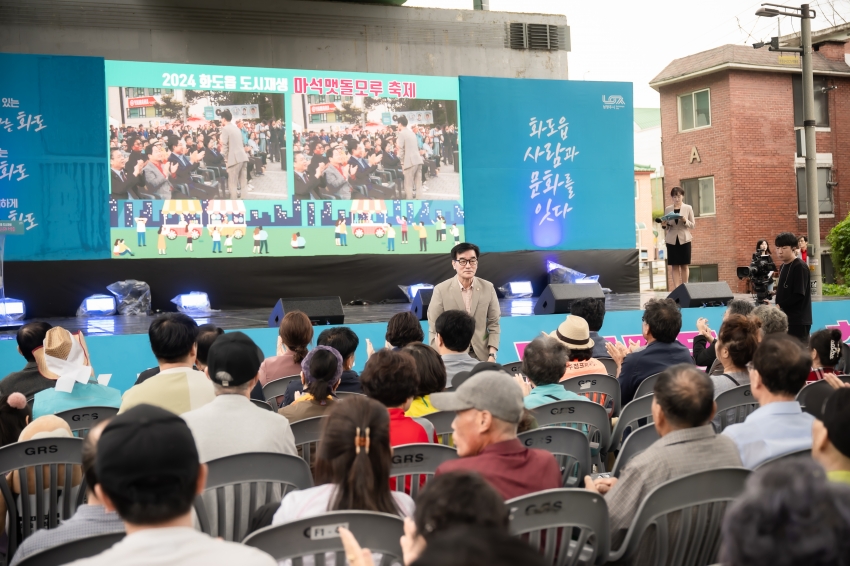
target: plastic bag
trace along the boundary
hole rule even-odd
[[[131,280],[127,280],[114,283],[106,287],[110,292],[115,295],[118,302],[117,310],[120,315],[130,315],[145,316],[151,313],[151,294],[149,285],[143,281]]]

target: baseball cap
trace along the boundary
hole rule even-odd
[[[488,411],[496,418],[512,423],[519,423],[523,412],[523,398],[522,391],[510,375],[503,371],[490,371],[481,372],[471,376],[453,391],[449,392],[432,393],[430,397],[432,405],[440,411],[462,411],[470,409],[484,410]]]
[[[834,391],[827,397],[822,406],[814,411],[816,418],[822,421],[827,431],[828,437],[833,446],[846,457],[850,457],[850,388],[845,387]]]
[[[262,353],[252,339],[242,332],[231,332],[219,336],[210,347],[207,358],[207,367],[209,375],[213,382],[224,387],[241,385],[248,382],[258,374],[263,358]]]
[[[95,470],[103,489],[109,494],[116,494],[134,501],[139,500],[144,501],[148,495],[167,493],[182,489],[197,481],[200,463],[195,441],[185,421],[174,413],[152,405],[142,404],[114,417],[102,432],[98,445]]]

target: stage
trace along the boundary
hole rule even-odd
[[[122,391],[132,386],[139,372],[156,364],[146,333],[153,316],[146,317],[54,318],[38,318],[73,331],[80,330],[84,333],[96,374],[112,374],[110,385]],[[526,344],[541,333],[553,331],[564,318],[565,314],[545,315],[532,315],[536,298],[499,301],[502,313],[499,363],[518,361]],[[651,298],[663,298],[667,293],[642,293],[606,294],[606,318],[600,334],[608,340],[616,340],[627,343],[643,343],[641,332],[642,306]],[[351,327],[360,339],[354,369],[361,372],[366,361],[366,337],[377,347],[383,346],[387,320],[394,314],[411,308],[408,303],[345,305],[345,325]],[[277,329],[267,327],[267,320],[272,308],[262,309],[222,310],[196,319],[199,324],[212,323],[226,330],[241,330],[253,338],[268,357],[275,354]],[[820,297],[813,301],[813,331],[829,325],[842,329],[843,340],[850,338],[850,300],[836,297]],[[696,334],[696,319],[706,317],[713,331],[719,329],[725,307],[708,307],[682,309],[683,325],[678,340],[690,348]],[[15,329],[0,331],[0,376],[21,369],[26,361],[16,352]],[[735,298],[750,300],[750,295],[736,294]],[[317,326],[314,331],[316,337],[325,327]],[[422,325],[427,338],[427,320]]]

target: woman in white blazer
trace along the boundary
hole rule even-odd
[[[681,218],[661,223],[662,227],[666,232],[667,262],[670,269],[674,289],[683,283],[688,282],[689,274],[689,265],[691,261],[691,247],[692,235],[690,230],[695,226],[694,214],[691,206],[683,203],[684,191],[681,187],[672,187],[671,194],[673,204],[665,207],[665,215],[674,212],[680,214]]]

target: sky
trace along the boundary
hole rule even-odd
[[[634,83],[634,107],[660,107],[659,94],[647,84],[674,59],[693,54],[727,44],[751,44],[779,34],[783,35],[799,30],[799,20],[792,18],[761,18],[754,15],[763,0],[606,0],[602,2],[567,0],[489,0],[492,11],[565,14],[571,33],[571,51],[568,56],[568,72],[570,80],[623,81]],[[811,0],[810,5],[819,15],[812,25],[814,31],[850,21],[850,0]],[[408,0],[404,6],[462,9],[472,9],[472,0]]]

